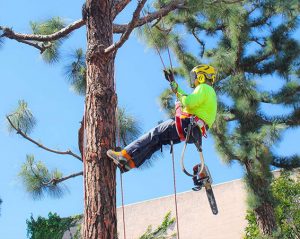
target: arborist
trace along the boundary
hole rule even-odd
[[[194,143],[199,151],[201,146],[202,140],[202,136],[206,136],[206,132],[213,124],[216,118],[217,106],[217,99],[213,84],[216,79],[216,71],[212,66],[203,64],[195,67],[191,70],[190,85],[194,89],[192,93],[188,95],[180,88],[174,78],[173,72],[170,70],[164,70],[165,77],[170,83],[171,89],[176,95],[178,102],[176,105],[176,114],[175,119],[170,119],[161,123],[139,138],[131,143],[119,152],[109,149],[107,154],[121,170],[121,172],[126,172],[134,168],[140,167],[146,160],[151,158],[152,154],[159,150],[164,145],[171,144],[172,141],[175,145],[186,139],[188,126],[192,124],[198,126],[192,128],[191,137],[188,143]]]

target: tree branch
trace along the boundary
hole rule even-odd
[[[9,116],[6,116],[7,119],[11,126],[16,130],[17,134],[19,134],[24,138],[28,140],[39,147],[47,151],[58,154],[65,155],[70,155],[82,161],[82,158],[74,153],[70,150],[64,151],[59,151],[48,148],[34,140],[26,134],[19,129],[14,126],[14,125],[9,118]]]
[[[48,185],[52,184],[53,185],[57,185],[57,184],[67,180],[71,178],[78,177],[76,176],[81,176],[83,175],[83,171],[80,171],[80,172],[72,174],[69,175],[58,179],[56,178],[51,179],[50,181],[44,184],[45,186]]]
[[[131,3],[131,0],[119,0],[119,1],[115,3],[114,8],[112,13],[113,19],[129,4],[130,1]]]
[[[245,68],[246,71],[251,71],[248,69],[250,69],[257,64],[262,62],[266,60],[274,54],[271,50],[270,52],[264,53],[256,57],[257,56],[251,56],[244,58],[241,64],[242,67]]]
[[[253,37],[249,39],[251,41],[256,43],[262,47],[262,48],[265,47],[266,47],[266,39],[263,39],[263,43],[260,42],[258,37]]]
[[[200,39],[197,35],[195,31],[195,28],[192,29],[192,34],[195,38],[198,43],[202,46],[201,55],[200,53],[201,59],[203,57],[205,49],[205,43],[201,40]]]
[[[66,36],[73,31],[81,27],[85,24],[84,20],[81,19],[76,21],[68,26],[52,34],[46,35],[26,34],[18,33],[13,31],[11,28],[0,26],[0,30],[4,31],[3,32],[2,36],[5,37],[16,40],[35,41],[43,42],[54,41]]]
[[[172,1],[164,7],[160,9],[155,12],[147,14],[147,15],[142,18],[138,19],[134,25],[134,28],[141,26],[147,23],[157,19],[161,17],[165,16],[170,12],[180,7],[185,1],[183,0],[174,0]],[[128,24],[121,24],[123,25],[118,24],[114,24],[113,28],[113,32],[116,33],[123,33],[127,30],[128,26]]]
[[[300,91],[300,85],[295,85],[293,88],[285,86],[281,88],[278,92],[274,93],[275,92],[262,92],[260,97],[260,101],[264,103],[279,104],[291,105],[295,104],[298,100]]]
[[[287,169],[292,169],[300,167],[300,159],[299,155],[292,155],[294,156],[286,157],[282,157],[274,156],[272,161],[271,164],[276,167]]]
[[[128,40],[129,37],[135,26],[136,22],[137,22],[141,11],[145,4],[147,0],[140,0],[137,7],[134,12],[133,15],[131,22],[128,25],[126,30],[117,43],[115,43],[107,48],[105,49],[105,53],[109,53],[114,52],[124,44],[126,40]]]
[[[43,44],[41,45],[37,42],[33,42],[25,40],[18,39],[14,39],[17,41],[21,43],[22,43],[32,46],[37,49],[40,50],[41,55],[47,48],[51,47],[51,43],[45,45]]]
[[[262,123],[270,125],[274,123],[280,124],[284,124],[287,126],[292,127],[296,127],[300,126],[300,108],[296,108],[293,112],[287,115],[282,116],[268,117],[264,115],[259,115],[262,121]]]
[[[255,19],[251,22],[250,22],[249,26],[252,28],[262,26],[260,25],[266,24],[268,20],[269,20],[271,16],[268,14],[265,16],[263,16]]]

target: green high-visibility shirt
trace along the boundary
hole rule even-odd
[[[182,106],[182,111],[196,116],[203,120],[210,128],[214,122],[216,117],[217,107],[217,99],[216,94],[214,90],[210,85],[206,84],[199,84],[194,90],[191,94],[187,95],[179,86],[178,89],[178,93],[181,95],[185,95],[187,96],[182,96],[178,98],[181,102],[183,107]]]

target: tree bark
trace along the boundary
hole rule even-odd
[[[256,218],[256,220],[260,230],[263,234],[264,235],[272,235],[272,234],[276,228],[275,214],[274,211],[273,205],[272,205],[269,203],[262,203],[259,207],[255,208],[254,211]]]
[[[272,197],[270,187],[271,180],[267,178],[266,172],[270,170],[267,164],[261,164],[262,168],[254,168],[253,162],[247,161],[246,160],[245,165],[247,173],[247,178],[249,181],[249,186],[250,188],[259,200],[262,203],[254,209],[254,213],[256,218],[256,221],[261,233],[264,235],[271,235],[277,228],[275,216],[274,206],[271,199]],[[262,173],[263,177],[260,177],[257,173],[258,170],[264,171],[260,173]],[[269,177],[272,177],[271,172]],[[267,168],[262,167],[268,167]]]
[[[84,182],[85,202],[84,215],[83,238],[88,239],[117,239],[116,203],[116,187],[115,176],[116,166],[106,157],[106,151],[110,148],[114,148],[115,136],[115,112],[117,99],[114,88],[114,54],[104,54],[104,49],[112,44],[113,40],[112,8],[113,0],[86,0],[86,9],[87,45],[88,47],[86,55],[87,73],[87,87],[85,107],[85,129],[86,145],[84,151]]]

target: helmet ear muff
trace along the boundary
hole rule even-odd
[[[199,74],[198,77],[198,82],[201,84],[205,82],[205,78],[204,74]]]

